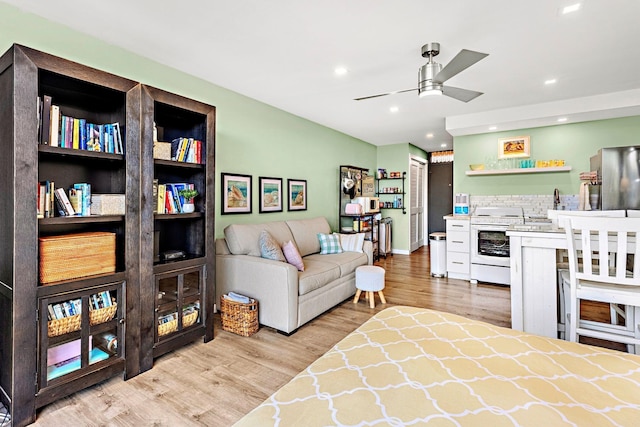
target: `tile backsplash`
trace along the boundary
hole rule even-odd
[[[554,210],[553,195],[491,195],[487,196],[481,195],[470,195],[470,211],[472,215],[476,207],[508,207],[519,206],[523,208],[524,216],[535,217],[547,217],[547,210]],[[577,210],[578,206],[578,195],[560,195],[560,205],[556,208],[559,210]]]

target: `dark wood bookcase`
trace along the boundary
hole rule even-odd
[[[122,375],[126,379],[152,367],[154,357],[202,336],[207,341],[213,338],[214,252],[214,196],[215,108],[120,77],[20,45],[13,45],[0,59],[0,191],[1,196],[0,211],[0,401],[8,407],[15,426],[27,425],[35,420],[36,409],[65,396],[116,375]],[[106,231],[115,235],[115,272],[42,284],[40,280],[39,237]],[[83,118],[92,123],[119,123],[124,154],[114,154],[38,144],[38,98],[48,94],[64,115]],[[37,185],[44,180],[54,181],[56,188],[67,188],[77,182],[90,182],[93,194],[125,194],[125,214],[37,218]],[[178,135],[206,140],[205,164],[181,164],[153,159],[153,121],[164,127],[167,137]],[[157,215],[153,213],[153,179],[192,182],[200,193],[194,213],[177,215]],[[75,302],[79,304],[78,327],[56,335],[49,330],[48,311],[51,306]],[[198,308],[197,317],[189,316],[189,324],[179,317],[175,331],[158,337],[158,317],[172,309],[179,314],[185,305]],[[189,255],[184,259],[168,263],[154,263],[154,235],[160,235],[159,250],[182,249]],[[113,302],[111,317],[96,321],[89,308],[97,295],[104,295],[104,303]],[[62,373],[55,370],[56,358],[71,346],[78,357],[73,369]],[[70,249],[69,260],[75,256]]]
[[[176,95],[143,84],[141,102],[144,115],[142,123],[142,188],[145,195],[152,194],[155,179],[159,184],[174,183],[192,183],[199,194],[195,199],[195,212],[174,214],[154,213],[155,200],[150,197],[144,197],[141,210],[143,219],[141,231],[143,236],[141,258],[142,275],[153,280],[145,280],[141,290],[142,329],[141,356],[141,370],[152,368],[154,358],[201,337],[207,342],[213,338],[214,281],[215,276],[214,227],[215,107]],[[153,152],[155,125],[159,141],[168,142],[178,138],[191,138],[202,142],[202,163],[190,163],[154,158]],[[186,257],[165,262],[161,255],[170,250],[183,252]],[[164,317],[174,314],[176,318],[168,330],[160,323]],[[196,320],[191,316],[182,316],[184,308],[191,309],[195,306],[198,312]]]

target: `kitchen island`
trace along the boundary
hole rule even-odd
[[[557,339],[558,331],[557,250],[567,250],[566,234],[564,230],[553,224],[542,224],[540,225],[511,225],[507,231],[510,241],[511,312],[512,322],[512,329],[519,330]],[[615,246],[617,241],[610,239],[610,245]],[[579,249],[582,243],[577,239],[576,243]],[[597,244],[593,235],[592,244]]]
[[[558,250],[567,248],[566,238],[564,230],[550,224],[541,225],[511,225],[507,231],[510,241],[511,313],[512,321],[512,329],[523,331],[553,338],[557,338],[557,315],[558,309],[556,255]]]

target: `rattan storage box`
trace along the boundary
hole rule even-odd
[[[116,238],[115,233],[105,232],[89,232],[83,233],[39,237],[39,276],[41,285],[59,281],[79,278],[92,275],[111,273],[115,272],[115,244]]]
[[[153,145],[153,158],[156,159],[167,160],[171,160],[171,142],[160,142],[156,141]]]
[[[125,194],[93,194],[91,197],[91,215],[125,215],[126,206],[125,203]]]

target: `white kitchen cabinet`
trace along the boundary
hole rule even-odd
[[[447,275],[450,278],[468,280],[470,279],[470,222],[467,216],[461,218],[450,216],[445,216],[446,223]]]

